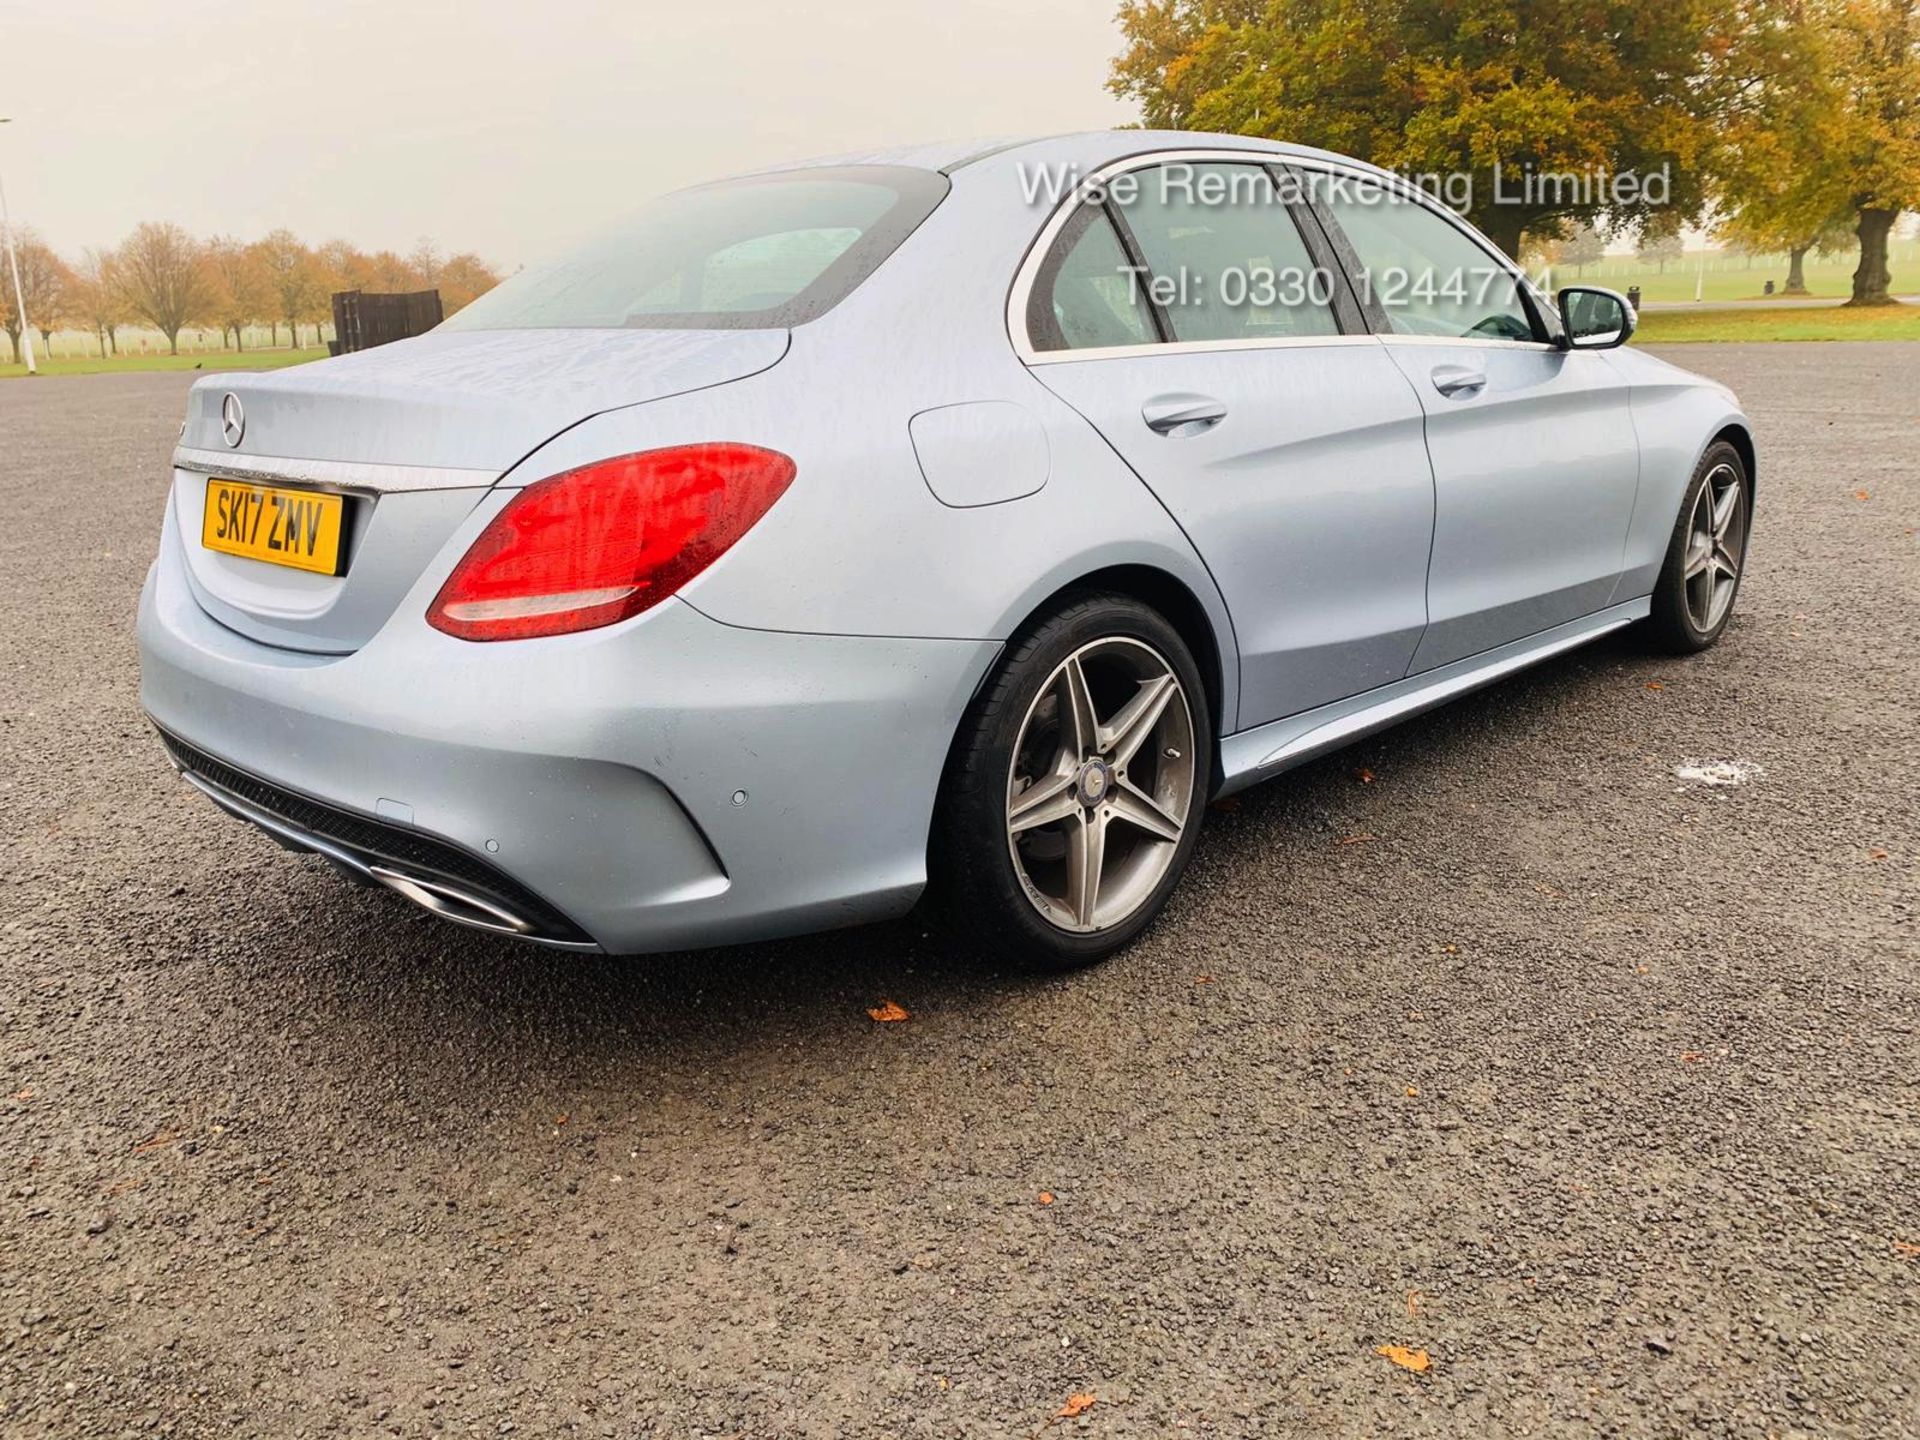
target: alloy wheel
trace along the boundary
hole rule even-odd
[[[1023,719],[1008,777],[1006,819],[1008,845],[1024,894],[1045,919],[1062,930],[1083,934],[1120,924],[1147,903],[1177,855],[1194,804],[1196,779],[1191,709],[1179,678],[1167,660],[1144,641],[1117,637],[1090,642],[1067,657],[1042,686]]]
[[[1698,493],[1690,520],[1684,574],[1684,585],[1689,618],[1700,633],[1709,634],[1722,622],[1733,601],[1746,539],[1744,522],[1745,490],[1739,475],[1730,464],[1720,464],[1708,474]]]

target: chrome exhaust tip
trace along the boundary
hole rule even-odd
[[[376,864],[367,866],[366,871],[373,879],[438,917],[475,928],[509,935],[524,936],[531,934],[535,926],[519,916],[494,903],[440,880],[411,875]]]
[[[287,850],[318,855],[343,877],[360,885],[385,887],[439,918],[492,933],[523,939],[554,949],[599,954],[601,947],[583,934],[567,934],[570,924],[563,915],[541,922],[538,909],[519,910],[509,898],[478,887],[471,888],[435,869],[420,869],[344,838],[336,840],[296,823],[225,787],[181,760],[184,744],[161,732],[183,778],[228,813],[263,830]],[[319,810],[320,802],[306,801],[286,791],[288,800]],[[354,818],[351,823],[364,831],[378,822]],[[270,782],[248,781],[266,790]],[[208,765],[225,764],[208,758]]]

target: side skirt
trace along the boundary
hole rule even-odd
[[[1346,699],[1224,738],[1219,748],[1224,780],[1217,794],[1226,795],[1293,767],[1646,617],[1650,612],[1650,596],[1642,596],[1526,638]]]

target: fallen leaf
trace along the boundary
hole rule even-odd
[[[1205,985],[1214,983],[1214,978],[1211,974],[1195,976],[1194,983],[1197,985]]]
[[[568,1122],[568,1115],[563,1113],[556,1116],[553,1123],[557,1127],[565,1126]]]
[[[1336,841],[1337,845],[1345,846],[1374,841],[1377,837],[1370,833],[1363,832],[1343,837]]]
[[[1650,973],[1650,966],[1642,964],[1636,967],[1636,973],[1644,975]]]
[[[1354,778],[1363,784],[1372,784],[1375,780],[1375,774],[1368,767],[1358,767],[1354,772]]]
[[[1688,1050],[1682,1053],[1680,1059],[1683,1064],[1695,1064],[1703,1062],[1706,1057],[1702,1052]]]
[[[1898,1253],[1911,1257],[1920,1257],[1920,1244],[1912,1244],[1895,1240],[1891,1242],[1893,1247]]]
[[[1420,1312],[1421,1291],[1416,1289],[1407,1291],[1406,1302],[1407,1315],[1411,1318],[1417,1317]]]
[[[1660,691],[1664,690],[1663,682],[1651,681],[1645,684],[1645,689],[1651,691]]]
[[[23,1102],[32,1098],[35,1092],[30,1087],[21,1089],[12,1096],[13,1100]]]
[[[1854,498],[1858,501],[1866,501],[1870,499],[1870,492],[1864,488],[1854,490]]]
[[[1419,1094],[1419,1089],[1415,1086],[1410,1085],[1405,1088],[1405,1093],[1408,1098],[1417,1098]]]
[[[1415,1373],[1424,1373],[1431,1368],[1431,1358],[1424,1348],[1415,1349],[1394,1345],[1383,1345],[1376,1348],[1375,1353],[1386,1358],[1392,1363],[1399,1367]]]
[[[1052,1192],[1043,1190],[1037,1196],[1038,1203],[1044,1206],[1048,1206],[1054,1203],[1055,1197]]]
[[[1056,1414],[1055,1418],[1074,1418],[1091,1408],[1096,1402],[1096,1396],[1091,1393],[1080,1393],[1070,1396],[1066,1403]]]
[[[1889,858],[1889,852],[1883,848],[1875,847],[1868,850],[1868,859],[1878,861]]]
[[[884,1000],[879,1006],[869,1008],[867,1012],[874,1021],[881,1023],[894,1023],[903,1022],[909,1019],[909,1011],[890,1000]]]

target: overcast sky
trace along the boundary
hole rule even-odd
[[[667,188],[782,160],[919,140],[1064,131],[1127,123],[1133,114],[1103,88],[1119,39],[1112,0],[837,0],[795,5],[766,0],[637,0],[603,4],[580,0],[66,0],[0,0],[0,116],[0,172],[16,223],[33,226],[61,252],[116,242],[139,220],[170,219],[197,233],[253,238],[284,224],[311,242],[341,236],[367,249],[407,250],[429,235],[446,251],[469,249],[510,270]]]

